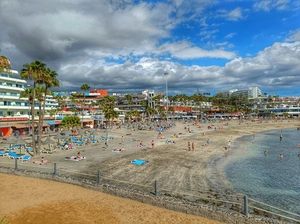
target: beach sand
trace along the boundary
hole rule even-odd
[[[72,185],[30,178],[0,174],[1,181],[0,186],[0,195],[1,199],[0,208],[0,220],[4,217],[11,224],[22,224],[26,223],[35,224],[43,223],[52,224],[65,223],[63,224],[88,223],[111,223],[113,224],[124,223],[189,223],[218,224],[219,222],[196,216],[186,214],[152,206],[131,200],[117,197]]]
[[[176,127],[162,133],[165,138],[177,142],[173,144],[166,144],[164,139],[157,139],[157,131],[133,131],[122,128],[110,130],[109,135],[116,138],[109,140],[108,150],[105,147],[104,142],[78,147],[74,150],[60,150],[52,154],[43,154],[31,159],[32,161],[24,164],[19,163],[19,169],[37,170],[49,173],[53,171],[52,163],[40,166],[31,163],[44,156],[57,164],[57,172],[63,174],[82,177],[93,180],[97,180],[97,170],[101,171],[102,182],[124,186],[148,192],[153,190],[153,183],[157,179],[160,194],[185,195],[187,199],[195,198],[200,192],[215,191],[214,187],[207,177],[210,164],[213,159],[226,153],[225,148],[230,140],[233,148],[235,139],[244,135],[259,135],[259,132],[264,130],[289,128],[294,129],[300,126],[299,120],[292,120],[255,122],[245,121],[241,123],[235,119],[226,124],[222,121],[208,124],[201,124],[201,128],[192,123],[176,122]],[[39,223],[41,217],[49,217],[50,221],[54,220],[49,214],[59,214],[55,218],[73,223],[78,219],[84,223],[99,223],[157,223],[219,223],[197,217],[153,207],[126,199],[122,199],[77,187],[49,181],[29,179],[28,183],[33,185],[25,185],[27,178],[22,179],[22,185],[19,181],[20,177],[1,175],[1,190],[1,199],[5,198],[5,203],[1,203],[0,218],[5,215],[15,224],[22,216],[26,217],[27,223]],[[67,161],[63,158],[76,155],[79,150],[86,159],[78,162]],[[129,162],[134,159],[141,159],[149,161],[146,166],[136,166]],[[7,167],[14,167],[14,162],[5,158],[0,158],[0,163]],[[195,151],[188,151],[188,141],[195,143]],[[127,152],[112,152],[117,148],[125,148]],[[98,130],[96,139],[105,134],[102,130]],[[180,138],[171,138],[174,133],[180,134]],[[155,141],[154,149],[151,149],[151,140]],[[10,189],[14,189],[14,194],[6,194]],[[144,147],[137,147],[142,140]],[[55,223],[62,223],[57,219]],[[206,145],[209,138],[210,144]],[[193,131],[189,134],[188,129]],[[124,135],[124,142],[121,141]]]

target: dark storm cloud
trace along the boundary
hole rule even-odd
[[[23,64],[39,59],[44,61],[49,67],[57,72],[61,81],[61,90],[79,91],[82,84],[87,83],[94,89],[99,88],[108,89],[110,93],[115,92],[140,92],[146,89],[153,89],[157,91],[165,91],[165,81],[164,72],[169,72],[168,83],[170,93],[180,93],[193,94],[199,89],[203,91],[218,91],[253,86],[266,87],[276,89],[280,86],[300,85],[300,50],[299,31],[291,33],[291,43],[276,43],[258,53],[256,57],[246,58],[236,57],[236,53],[221,49],[205,50],[186,40],[162,42],[163,38],[168,38],[173,28],[189,17],[190,20],[197,13],[201,13],[206,5],[217,4],[217,1],[204,0],[200,1],[182,1],[178,0],[154,3],[147,3],[140,1],[122,0],[75,0],[53,0],[49,1],[27,0],[1,0],[0,5],[0,43],[1,53],[10,59],[13,69],[20,70]],[[185,66],[177,62],[171,61],[175,58],[187,60],[198,58],[221,58],[229,61],[224,67],[216,66],[201,66],[195,65]],[[170,58],[166,59],[167,54]]]

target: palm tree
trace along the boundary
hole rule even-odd
[[[85,90],[83,91],[85,92],[90,89],[90,86],[88,84],[83,84],[80,88],[81,90]],[[83,126],[83,116],[85,104],[85,93],[84,95],[84,106],[82,110],[82,128]]]
[[[4,69],[9,70],[10,68],[10,64],[8,59],[4,56],[0,56],[0,74]]]
[[[133,116],[137,122],[138,118],[140,118],[140,111],[136,110],[134,110],[132,114],[133,114]]]
[[[109,126],[111,126],[111,122],[110,124],[111,119],[118,118],[118,114],[117,111],[114,110],[114,107],[116,99],[114,97],[110,96],[105,96],[102,100],[101,102],[102,110],[104,114],[104,116],[109,122]]]
[[[130,110],[132,103],[133,105],[132,96],[133,95],[128,94],[127,95],[126,93],[125,98],[128,102],[128,107]]]
[[[152,116],[154,116],[156,111],[155,110],[155,109],[151,107],[147,107],[145,113],[146,111],[146,115],[147,113],[150,119],[154,117]]]
[[[58,87],[60,87],[60,83],[58,79],[57,80],[57,76],[58,74],[54,71],[53,71],[49,68],[48,67],[45,71],[45,72],[39,83],[45,85],[44,94],[43,112],[42,120],[44,120],[44,116],[45,106],[46,98],[48,91],[48,89]]]
[[[45,98],[44,99],[45,90],[44,86],[38,85],[36,88],[36,99],[38,100],[39,104],[39,111],[38,116],[39,114],[38,127],[38,137],[39,135],[38,142],[38,148],[41,149],[41,138],[42,134],[43,118],[42,120],[43,115],[42,108],[43,102]]]
[[[133,112],[131,111],[127,111],[125,114],[125,119],[126,117],[129,121],[130,124],[133,116]]]
[[[25,91],[20,92],[20,98],[27,98],[31,108],[34,103],[33,96],[33,88],[27,88],[25,89],[23,90]],[[29,118],[30,114],[28,114],[28,119],[30,120]],[[30,130],[30,124],[29,125],[28,129],[29,127],[29,131]],[[28,135],[30,135],[30,131],[29,132]]]
[[[49,88],[55,87],[59,87],[60,85],[59,80],[55,77],[57,77],[57,73],[49,68],[45,68],[43,72],[40,76],[40,79],[36,82],[41,86],[37,86],[38,93],[39,95],[37,96],[39,103],[39,121],[38,130],[39,136],[41,137],[42,133],[42,126],[44,121],[46,100],[47,95],[50,95]],[[39,137],[38,145],[39,143],[39,148],[41,148],[41,138],[40,139]],[[42,104],[43,101],[43,105]]]
[[[40,80],[43,73],[45,69],[46,66],[47,65],[42,62],[38,60],[36,60],[36,61],[29,64],[28,63],[23,65],[24,68],[21,71],[21,75],[20,73],[21,79],[29,80],[33,80],[33,91],[32,96],[33,102],[31,105],[32,125],[32,140],[33,154],[35,155],[37,154],[37,150],[35,144],[35,140],[34,121],[34,103],[36,96],[36,92],[35,92],[38,81]]]

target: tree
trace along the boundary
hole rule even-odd
[[[81,90],[85,90],[83,91],[85,92],[90,89],[90,86],[88,84],[83,84],[80,88]],[[85,104],[85,93],[84,95],[84,106],[82,110],[82,128],[83,126],[83,116]]]
[[[129,109],[130,109],[132,104],[133,104],[132,97],[132,95],[128,94],[127,95],[126,93],[125,98],[128,102]]]
[[[36,61],[29,64],[28,63],[23,65],[24,68],[21,71],[21,75],[20,73],[21,79],[29,80],[33,80],[33,92],[32,94],[33,104],[31,104],[32,125],[32,140],[33,154],[36,155],[38,151],[37,151],[36,147],[35,142],[34,119],[34,113],[35,115],[34,109],[34,103],[36,96],[36,86],[42,75],[45,69],[46,66],[47,65],[42,62],[38,60],[36,60]]]
[[[20,98],[27,98],[31,108],[34,103],[33,96],[33,88],[27,88],[25,89],[23,90],[25,91],[20,92]],[[30,115],[30,113],[28,116],[28,120]],[[28,128],[29,128],[29,131],[30,129],[30,124]],[[28,134],[30,135],[30,131],[29,132]]]
[[[136,110],[134,110],[132,114],[133,114],[133,116],[136,120],[136,122],[139,117],[140,119],[140,111]]]
[[[49,88],[55,87],[59,87],[60,85],[59,80],[55,77],[57,77],[57,73],[49,68],[45,68],[40,76],[39,81],[38,79],[37,84],[40,86],[37,86],[37,96],[39,104],[39,116],[38,135],[41,136],[42,134],[42,129],[44,121],[45,111],[46,99],[47,95],[53,94],[49,91]],[[39,138],[38,141],[39,148],[41,148],[41,138]]]
[[[72,115],[74,116],[68,116],[64,117],[61,123],[61,127],[66,128],[68,130],[73,127],[80,127],[81,125],[80,118],[76,115]]]
[[[155,110],[155,109],[151,107],[147,107],[145,113],[146,111],[146,115],[147,113],[150,119],[154,117],[152,116],[154,116],[156,111]]]
[[[6,71],[10,69],[10,64],[8,59],[4,56],[0,56],[0,73],[4,71],[5,68]]]
[[[39,114],[38,127],[38,148],[41,149],[41,141],[42,131],[43,121],[42,117],[43,115],[42,108],[42,104],[44,100],[45,88],[42,86],[40,85],[36,87],[36,99],[38,100],[39,104],[39,109],[38,116]]]
[[[119,116],[117,112],[117,111],[114,110],[114,107],[116,99],[112,96],[105,96],[102,100],[101,102],[102,110],[104,114],[104,116],[109,122],[110,127],[111,125],[110,121],[114,119],[114,118],[118,118]]]
[[[131,111],[127,111],[125,114],[125,119],[126,117],[129,121],[130,124],[133,116],[133,112]]]

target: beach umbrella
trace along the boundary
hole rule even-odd
[[[82,139],[82,137],[85,133],[85,130],[81,129],[78,130],[78,135],[80,135],[81,137],[81,141]]]
[[[84,135],[85,134],[85,130],[81,129],[79,129],[78,132],[79,135]]]
[[[9,145],[9,150],[11,150],[11,147],[13,143],[14,145],[17,139],[17,137],[13,135],[11,136],[7,139],[4,141],[2,142],[5,144],[9,144],[10,146]]]
[[[23,138],[17,137],[17,138],[14,144],[16,145],[20,145],[20,154],[22,154],[21,151],[21,145],[26,145],[27,143]]]
[[[43,141],[41,142],[44,144],[51,144],[55,143],[49,136]]]
[[[93,136],[93,140],[95,140],[95,131],[94,131],[89,134],[92,136]]]
[[[58,139],[63,139],[64,136],[59,133],[53,138]]]
[[[48,129],[46,133],[50,136],[50,134],[51,134],[55,133],[50,129]]]
[[[49,145],[49,149],[50,149],[50,145],[55,143],[50,137],[49,135],[42,143],[46,145],[47,143]]]
[[[70,139],[70,135],[67,133],[61,137],[64,137],[61,139],[69,140]]]
[[[10,144],[14,144],[17,139],[17,137],[16,137],[13,135],[11,136],[2,143]]]
[[[59,140],[64,138],[64,136],[62,136],[59,132],[54,138],[54,139],[58,139],[58,144],[59,142]]]

